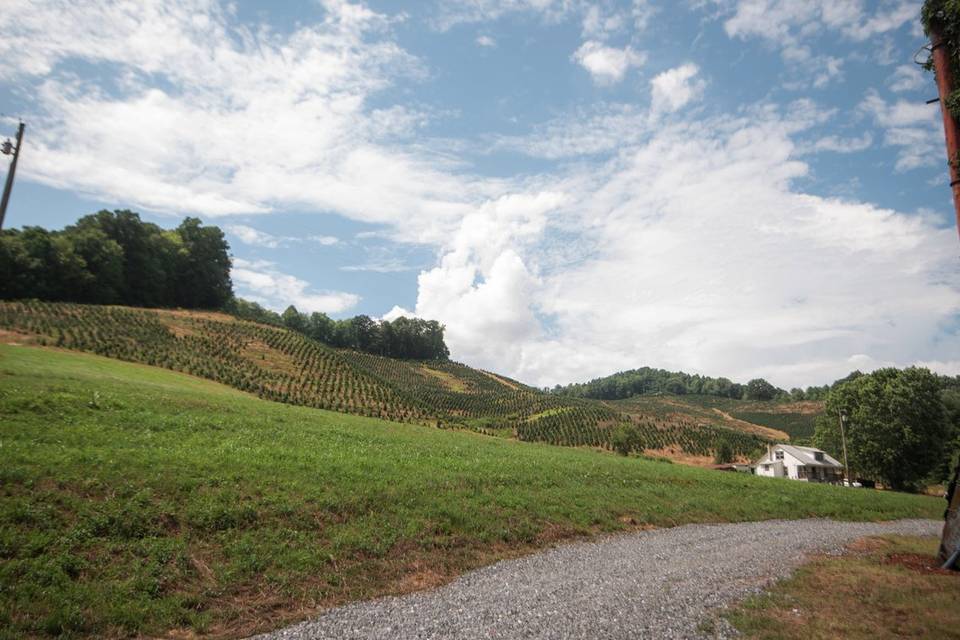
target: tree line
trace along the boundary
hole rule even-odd
[[[177,228],[170,230],[145,222],[134,211],[103,211],[83,217],[61,231],[52,231],[36,226],[5,230],[0,235],[0,298],[124,305],[142,307],[170,307],[215,309],[223,306],[233,295],[230,273],[229,247],[221,230],[215,226],[204,226],[198,218],[187,217]]]
[[[558,385],[547,391],[566,396],[610,400],[629,398],[638,395],[670,394],[675,395],[697,394],[736,399],[789,401],[824,400],[833,386],[862,374],[858,370],[831,385],[811,386],[806,389],[794,388],[789,391],[775,386],[762,378],[755,378],[744,384],[734,382],[724,377],[717,378],[647,367],[619,372],[605,377],[597,378],[585,383],[575,383],[564,386]]]
[[[334,347],[352,349],[393,358],[429,360],[448,360],[449,351],[444,341],[445,326],[434,320],[401,317],[391,321],[373,319],[365,315],[339,320],[332,319],[322,312],[301,313],[291,304],[281,315],[254,302],[235,298],[224,309],[230,313],[244,319],[276,326],[282,326]]]
[[[42,301],[121,305],[139,307],[221,310],[248,320],[285,327],[332,346],[353,349],[396,358],[447,359],[450,355],[444,340],[444,326],[433,320],[399,318],[393,321],[378,321],[364,315],[342,320],[334,320],[322,313],[304,314],[291,305],[282,315],[234,295],[230,274],[231,262],[228,244],[220,227],[203,224],[198,218],[186,217],[178,227],[168,230],[142,220],[138,214],[128,210],[102,211],[86,216],[60,231],[33,226],[0,231],[0,299],[37,299]]]
[[[674,395],[699,394],[738,399],[744,398],[766,400],[790,396],[787,392],[774,386],[765,380],[759,379],[752,380],[745,385],[733,382],[725,377],[716,378],[647,367],[619,372],[605,377],[597,378],[585,383],[575,383],[564,386],[557,385],[550,391],[560,395],[608,400],[628,398],[636,395],[655,394],[670,394]]]

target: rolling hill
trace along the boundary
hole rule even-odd
[[[605,401],[549,394],[506,377],[448,361],[397,360],[351,350],[335,349],[283,328],[247,321],[219,313],[23,301],[0,303],[0,330],[7,333],[4,341],[77,350],[177,371],[219,382],[267,400],[388,420],[445,428],[468,429],[485,434],[560,445],[610,448],[614,427],[630,423],[639,431],[640,449],[652,454],[701,465],[709,464],[722,442],[741,460],[753,456],[769,441],[787,439],[794,431],[785,418],[793,413],[762,413],[755,404],[722,405],[720,398],[673,396],[639,396],[625,400]],[[744,411],[753,405],[749,420]]]
[[[905,517],[939,517],[943,501],[922,496],[776,481],[742,474],[723,473],[582,448],[556,447],[410,423],[425,410],[411,399],[397,412],[409,420],[403,423],[263,400],[253,394],[284,394],[354,407],[351,397],[389,402],[388,387],[340,356],[300,343],[286,351],[256,345],[251,357],[225,369],[231,357],[210,358],[219,345],[203,327],[212,322],[238,345],[244,329],[218,317],[189,317],[114,309],[103,312],[154,345],[169,343],[161,326],[196,349],[153,350],[155,360],[249,384],[256,362],[280,361],[273,379],[248,391],[158,367],[49,347],[0,345],[0,585],[0,612],[0,637],[238,637],[310,616],[328,605],[438,585],[465,570],[574,536],[687,523],[807,517],[884,520]],[[103,335],[102,349],[146,359],[135,342],[107,338],[110,325],[55,327],[53,315],[31,314],[37,336],[78,343]],[[311,362],[335,378],[329,386],[287,391],[300,362]],[[358,395],[323,393],[328,389],[359,389]],[[293,337],[259,334],[264,344]],[[455,382],[427,373],[446,386]]]

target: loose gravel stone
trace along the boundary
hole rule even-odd
[[[647,638],[679,639],[703,637],[697,631],[713,625],[712,637],[725,637],[733,632],[722,623],[703,625],[716,611],[788,575],[811,552],[837,552],[851,541],[864,536],[886,534],[939,535],[943,523],[930,520],[906,520],[884,523],[860,523],[813,519],[713,525],[693,525],[615,536],[557,547],[519,559],[503,561],[464,575],[449,584],[433,590],[357,603],[329,610],[319,618],[275,632],[257,636],[257,640],[397,639],[560,639],[609,640]]]

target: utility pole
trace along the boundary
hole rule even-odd
[[[838,414],[840,426],[844,463],[845,486],[852,486],[852,482],[850,481],[845,434],[845,416],[842,409],[838,409]]]
[[[10,197],[22,142],[25,125],[21,120],[18,127],[15,147],[8,138],[2,145],[2,153],[5,155],[13,155],[7,175],[1,202],[0,203],[0,232],[2,230],[8,204]]]

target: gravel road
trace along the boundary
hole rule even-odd
[[[426,639],[522,638],[577,639],[698,638],[698,626],[715,609],[757,591],[802,562],[806,553],[835,551],[858,537],[879,534],[939,535],[943,523],[929,520],[906,520],[888,523],[852,523],[818,519],[714,525],[692,525],[610,537],[594,541],[563,545],[521,559],[504,561],[467,574],[442,587],[427,591],[333,608],[315,620],[256,637],[260,640],[380,639],[387,640]],[[726,636],[722,627],[715,634]]]

